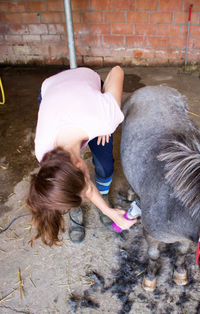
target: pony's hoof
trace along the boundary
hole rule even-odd
[[[174,271],[174,275],[173,278],[174,282],[178,285],[184,286],[185,285],[188,283],[187,277],[187,273],[186,272],[182,273],[180,273],[176,271]]]
[[[151,292],[153,292],[155,290],[156,286],[156,278],[152,280],[150,280],[144,277],[142,282],[142,286],[144,290]]]

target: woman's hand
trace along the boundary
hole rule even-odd
[[[103,144],[102,145],[103,147],[105,145],[105,143],[109,143],[109,139],[111,135],[110,133],[109,135],[99,136],[97,140],[97,145]]]
[[[113,222],[123,230],[129,229],[129,228],[137,222],[137,219],[129,220],[128,220],[124,217],[125,213],[125,211],[120,209],[114,208],[109,208],[109,210],[106,214]]]
[[[97,189],[94,185],[90,179],[87,183],[87,188],[84,196],[90,200],[96,207],[100,209],[103,214],[107,216],[116,224],[123,230],[128,229],[134,224],[137,222],[137,219],[131,220],[124,219],[125,211],[120,209],[115,208],[111,208],[103,198]]]

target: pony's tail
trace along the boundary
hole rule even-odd
[[[190,208],[191,212],[191,216],[196,215],[200,210],[200,143],[200,136],[197,132],[196,134],[189,134],[185,135],[181,134],[174,134],[169,136],[168,139],[163,139],[161,142],[161,150],[157,157],[158,160],[164,162],[165,177],[168,183],[173,187],[175,195],[183,204],[183,207]]]

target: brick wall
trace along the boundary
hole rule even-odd
[[[187,33],[188,8],[191,3],[193,4],[188,55],[188,62],[196,63],[200,62],[200,0],[75,0],[71,0],[73,15],[74,29],[77,60],[79,65],[103,65],[120,63],[124,65],[137,64],[147,65],[164,64],[180,64],[184,62]],[[66,30],[63,0],[0,0],[0,63],[13,63],[68,64],[68,54]]]

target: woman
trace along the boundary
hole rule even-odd
[[[45,80],[42,85],[41,92],[41,100],[36,131],[35,146],[35,153],[41,167],[38,173],[32,176],[28,202],[37,231],[36,238],[40,237],[45,244],[51,245],[59,243],[59,231],[65,232],[63,215],[66,211],[74,210],[80,206],[83,197],[89,199],[100,211],[123,229],[129,229],[136,221],[127,221],[124,217],[124,210],[110,208],[103,198],[100,193],[107,194],[112,180],[113,168],[112,143],[111,135],[124,118],[120,109],[124,74],[120,67],[116,66],[109,73],[101,91],[101,81],[99,75],[89,68],[78,68],[61,72]],[[88,142],[92,152],[95,169],[95,176],[96,188],[90,179],[86,163],[80,156],[80,151]]]

